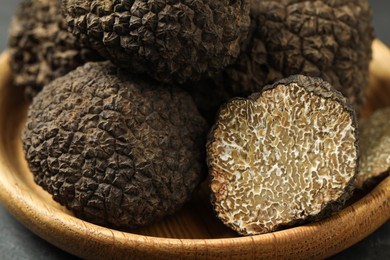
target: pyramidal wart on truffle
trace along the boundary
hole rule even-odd
[[[246,37],[250,21],[249,16],[250,0],[199,0],[195,1],[181,0],[121,0],[117,1],[97,0],[62,0],[62,9],[70,31],[84,43],[95,49],[102,55],[111,60],[120,67],[127,68],[133,73],[146,74],[160,81],[182,83],[189,80],[197,80],[203,75],[212,74],[222,69],[234,61],[240,51],[240,44]]]
[[[359,113],[364,102],[365,90],[368,84],[368,69],[371,58],[371,45],[374,37],[372,23],[372,14],[367,0],[322,0],[318,1],[298,0],[253,0],[251,7],[251,26],[249,36],[243,47],[237,62],[230,66],[223,75],[225,86],[233,91],[236,96],[247,96],[254,92],[260,91],[262,87],[275,81],[291,75],[298,74],[323,78],[344,95]]]
[[[55,0],[24,0],[21,3],[15,16],[12,21],[9,32],[9,39],[10,63],[13,74],[14,85],[25,89],[25,95],[30,99],[36,95],[43,87],[54,79],[64,75],[88,61],[98,61],[104,59],[95,51],[88,48],[82,44],[70,33],[67,30],[66,24],[61,15],[61,7],[59,1]]]
[[[108,226],[134,228],[148,224],[176,211],[188,200],[202,179],[204,172],[204,154],[205,136],[208,129],[204,119],[200,116],[190,96],[185,92],[171,86],[163,86],[157,82],[138,79],[134,77],[130,78],[124,73],[119,72],[109,61],[100,63],[88,63],[47,85],[33,100],[22,136],[23,146],[29,167],[34,175],[34,180],[52,195],[54,199],[64,205],[79,217],[94,223]]]

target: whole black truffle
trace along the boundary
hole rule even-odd
[[[303,76],[293,76],[266,87],[260,93],[256,93],[247,98],[235,98],[223,106],[210,134],[207,146],[207,158],[211,179],[212,201],[218,217],[227,225],[239,233],[245,235],[251,235],[275,231],[293,225],[320,219],[339,209],[352,194],[353,184],[358,168],[358,133],[355,112],[343,96],[322,79]]]
[[[236,63],[228,68],[223,76],[225,80],[224,85],[232,90],[235,95],[244,96],[260,91],[262,87],[285,77],[296,74],[303,74],[309,76],[320,77],[327,81],[347,97],[352,105],[359,111],[364,101],[364,94],[368,81],[368,68],[371,57],[371,45],[373,38],[372,17],[370,8],[367,0],[318,0],[314,1],[302,0],[253,0],[251,8],[251,27],[247,42],[243,46],[241,53]]]
[[[133,228],[150,223],[176,211],[187,201],[201,180],[204,166],[204,150],[206,127],[205,121],[199,114],[190,96],[183,91],[167,86],[162,86],[154,82],[128,78],[107,61],[102,63],[89,63],[50,83],[35,97],[28,113],[28,118],[22,137],[26,159],[36,182],[53,195],[54,199],[67,207],[79,217],[97,224]]]
[[[10,63],[13,73],[14,85],[25,88],[25,93],[28,98],[34,97],[43,87],[54,79],[64,75],[72,70],[88,61],[96,61],[104,59],[94,51],[87,48],[82,44],[80,44],[72,34],[67,31],[66,24],[61,15],[61,7],[59,2],[55,0],[24,0],[20,5],[18,10],[12,21],[9,33],[9,47],[11,55]]]
[[[63,13],[67,21],[70,31],[83,42],[94,48],[102,55],[110,59],[118,66],[128,68],[134,73],[145,73],[161,81],[182,83],[188,80],[195,80],[206,74],[212,74],[230,64],[238,56],[240,49],[240,44],[246,36],[250,21],[249,14],[250,0],[199,0],[195,1],[181,0],[120,0],[116,1],[98,0],[62,0]]]

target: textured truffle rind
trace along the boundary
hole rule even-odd
[[[364,102],[365,89],[368,84],[368,69],[371,58],[371,46],[373,38],[372,17],[371,10],[367,0],[352,0],[348,1],[334,0],[309,1],[305,0],[253,0],[251,7],[251,26],[248,39],[243,46],[241,53],[234,65],[228,67],[223,77],[226,79],[224,85],[230,87],[236,96],[246,96],[254,92],[259,92],[263,86],[294,74],[302,74],[315,77],[321,77],[346,96],[354,107],[359,112]]]
[[[210,186],[212,191],[211,201],[218,216],[226,225],[243,235],[253,235],[275,231],[290,226],[320,219],[341,208],[352,194],[353,186],[359,163],[358,134],[355,112],[346,99],[322,79],[303,76],[293,76],[265,87],[262,92],[251,95],[248,99],[238,98],[231,100],[220,109],[217,121],[210,133],[207,145],[207,161],[211,178]]]
[[[360,134],[361,148],[360,167],[359,172],[356,178],[356,187],[362,189],[369,188],[390,174],[390,108],[387,108],[378,110],[368,118],[362,119],[360,123]]]
[[[208,129],[204,120],[199,114],[189,95],[183,91],[169,86],[162,86],[155,82],[129,78],[123,74],[117,72],[116,68],[108,62],[101,63],[88,63],[63,77],[57,79],[45,87],[34,99],[28,113],[28,118],[22,136],[24,150],[29,167],[34,175],[34,180],[52,195],[54,199],[67,207],[79,217],[94,223],[110,226],[132,228],[148,224],[178,210],[189,198],[203,177],[205,136]]]
[[[205,0],[190,1],[186,0],[171,0],[167,1],[155,0],[120,0],[116,1],[106,0],[88,0],[84,1],[72,0],[62,0],[63,13],[66,19],[70,31],[83,42],[89,45],[120,67],[127,68],[133,73],[145,73],[160,81],[182,83],[188,80],[198,80],[202,75],[211,74],[231,64],[238,55],[240,50],[240,44],[246,37],[250,22],[249,13],[249,0],[221,0],[217,1]]]
[[[36,95],[43,87],[54,79],[64,75],[72,70],[88,61],[96,61],[104,59],[94,51],[79,43],[73,35],[67,31],[66,24],[61,15],[61,10],[60,3],[55,0],[24,0],[20,5],[18,10],[12,21],[9,33],[9,48],[11,55],[10,63],[13,73],[14,86],[25,88],[25,94],[30,99]]]

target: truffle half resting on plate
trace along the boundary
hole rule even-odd
[[[85,47],[83,44],[79,43],[73,35],[67,31],[66,24],[61,15],[61,9],[59,1],[55,0],[24,0],[20,5],[18,11],[12,21],[9,33],[9,47],[11,55],[10,61],[13,72],[13,79],[16,86],[25,88],[25,93],[28,98],[34,97],[43,87],[54,79],[64,75],[72,70],[88,61],[96,61],[104,59],[94,51]]]
[[[236,63],[228,68],[224,74],[226,80],[225,85],[231,87],[235,94],[241,96],[247,96],[255,92],[259,92],[263,86],[273,83],[277,80],[296,74],[302,74],[315,77],[320,77],[327,81],[349,99],[350,103],[359,111],[362,107],[366,87],[368,83],[368,71],[371,58],[371,46],[373,38],[372,14],[367,0],[323,0],[319,1],[297,0],[252,0],[251,11],[251,27],[247,42],[243,47],[240,55]]]
[[[365,186],[370,186],[386,176],[389,175],[390,169],[390,108],[378,109],[375,113],[368,118],[363,119],[360,123],[360,135],[361,147],[360,168],[356,180],[356,188],[362,188]]]
[[[135,0],[131,1],[123,0],[116,1],[98,0],[62,0],[63,12],[72,33],[83,42],[89,45],[121,67],[128,68],[132,72],[145,73],[161,81],[182,83],[188,80],[196,80],[202,76],[222,69],[233,62],[240,52],[240,45],[247,35],[250,21],[249,14],[250,0],[199,0],[195,1],[171,0],[167,1],[151,0]]]
[[[358,136],[355,112],[344,97],[323,80],[304,76],[293,76],[266,87],[261,93],[253,94],[248,99],[236,98],[224,105],[210,134],[207,146],[208,165],[211,176],[212,201],[218,217],[227,225],[239,233],[245,235],[252,235],[274,231],[292,225],[319,219],[340,208],[351,195],[358,164]]]
[[[110,226],[133,228],[148,224],[176,211],[188,200],[203,177],[205,134],[207,130],[205,121],[199,114],[190,96],[183,91],[169,86],[162,86],[155,82],[129,78],[120,72],[109,62],[88,63],[47,85],[34,99],[28,113],[28,117],[22,137],[24,151],[30,169],[34,175],[34,180],[52,195],[54,199],[67,207],[79,217],[94,223]]]

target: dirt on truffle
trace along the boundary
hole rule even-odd
[[[9,32],[9,49],[11,56],[10,62],[13,73],[14,86],[25,88],[25,94],[28,99],[32,99],[43,87],[54,79],[64,75],[88,61],[98,61],[104,59],[94,51],[79,43],[73,35],[67,31],[66,24],[61,15],[61,9],[59,1],[55,0],[24,0],[20,5],[16,14],[12,21]]]
[[[117,1],[95,0],[78,1],[74,0],[62,0],[63,11],[69,28],[76,37],[93,48],[120,67],[128,68],[132,73],[144,73],[160,81],[182,83],[189,80],[198,80],[202,75],[212,74],[232,63],[239,54],[241,42],[245,39],[248,31],[250,20],[249,16],[250,0],[221,0],[217,1],[205,0],[190,1],[178,0],[163,1],[159,0],[139,0],[131,1],[123,0]]]
[[[270,232],[298,224],[321,219],[341,208],[352,193],[354,180],[357,173],[359,152],[358,145],[358,133],[355,112],[345,98],[322,79],[303,76],[293,76],[265,87],[261,93],[252,94],[248,99],[240,98],[233,99],[223,106],[209,136],[207,147],[207,157],[209,170],[211,177],[212,203],[219,218],[228,226],[242,235],[252,235]]]
[[[54,199],[64,205],[79,217],[94,223],[108,226],[132,228],[148,224],[176,211],[188,200],[202,179],[205,170],[204,153],[205,136],[208,129],[204,119],[200,116],[190,96],[182,90],[154,82],[129,77],[108,62],[88,63],[63,77],[57,79],[45,87],[34,99],[28,113],[28,117],[22,138],[26,159],[36,182],[53,195]]]

